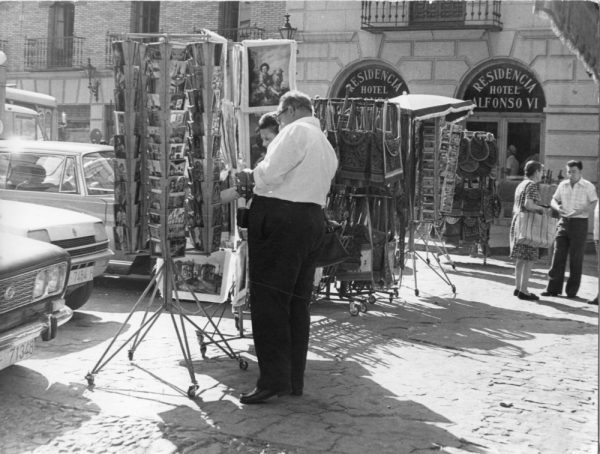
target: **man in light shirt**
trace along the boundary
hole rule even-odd
[[[302,395],[309,336],[310,313],[309,308],[318,251],[324,237],[324,216],[323,209],[338,163],[334,150],[321,130],[318,119],[314,117],[310,98],[303,93],[293,91],[282,95],[276,115],[281,127],[280,132],[268,146],[265,157],[251,173],[254,181],[254,193],[249,215],[248,234],[251,314],[254,344],[260,372],[255,389],[242,395],[240,401],[245,404],[260,403],[274,396],[291,391],[292,395]]]
[[[594,208],[598,200],[595,188],[590,182],[582,178],[582,165],[581,161],[570,160],[567,164],[567,178],[559,184],[551,201],[551,207],[559,213],[560,219],[557,229],[551,267],[548,274],[549,280],[546,291],[541,294],[545,296],[557,296],[562,293],[567,256],[569,257],[570,271],[565,290],[567,297],[572,298],[576,297],[580,285],[584,252],[588,228],[588,217]]]

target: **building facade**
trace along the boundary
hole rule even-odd
[[[297,87],[313,96],[388,98],[407,92],[435,94],[473,100],[477,107],[467,123],[468,130],[487,130],[497,136],[500,167],[506,158],[506,147],[514,144],[521,167],[529,157],[537,157],[556,176],[568,159],[581,159],[584,164],[584,177],[595,182],[598,153],[599,117],[599,89],[582,64],[553,33],[548,20],[534,13],[533,2],[489,0],[485,1],[427,2],[406,1],[384,2],[336,1],[168,2],[0,2],[0,43],[8,57],[8,81],[20,88],[42,92],[56,97],[61,110],[67,113],[71,140],[89,141],[90,130],[99,129],[103,137],[110,137],[114,84],[112,80],[110,42],[126,33],[191,33],[200,28],[212,29],[234,40],[248,38],[276,38],[287,13],[298,43],[297,68]],[[92,79],[82,70],[89,62],[96,69]],[[96,83],[97,97],[89,88]]]

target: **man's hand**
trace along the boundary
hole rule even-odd
[[[244,169],[244,170],[235,174],[235,179],[237,190],[241,197],[248,199],[252,197],[252,193],[254,185],[254,181],[252,171],[251,169]]]

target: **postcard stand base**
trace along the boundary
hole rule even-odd
[[[237,359],[240,369],[245,370],[248,366],[247,361],[234,352],[210,316],[194,295],[195,300],[204,312],[204,316],[208,318],[208,325],[212,326],[213,332],[209,333],[198,325],[184,313],[176,292],[172,292],[176,279],[182,276],[175,275],[177,269],[171,257],[165,259],[142,294],[133,307],[118,331],[91,371],[85,377],[90,388],[94,388],[96,375],[122,350],[131,342],[128,352],[128,360],[133,361],[135,351],[162,313],[169,313],[172,322],[191,382],[186,395],[191,399],[194,399],[199,388],[195,375],[185,323],[186,321],[194,328],[198,338],[206,337],[232,359]],[[137,309],[144,301],[148,303],[140,326],[119,346],[113,349],[120,335]],[[159,308],[150,315],[150,309],[153,304],[158,292],[158,284],[163,276],[163,301]],[[187,289],[193,294],[192,289]]]

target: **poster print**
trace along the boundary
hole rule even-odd
[[[246,111],[253,112],[262,112],[266,111],[265,107],[274,109],[278,106],[280,97],[288,91],[295,89],[296,43],[288,40],[262,40],[260,41],[244,41],[244,56],[243,69],[244,73],[242,92],[242,104]]]

